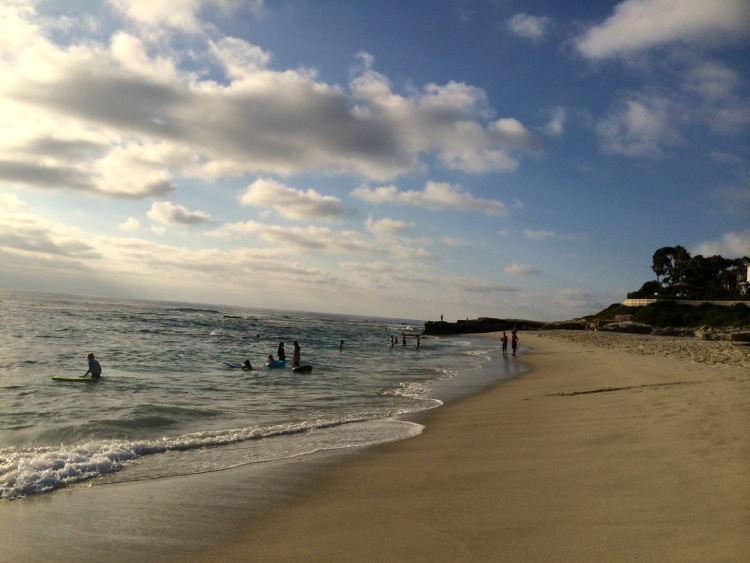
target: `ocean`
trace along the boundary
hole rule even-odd
[[[322,451],[344,450],[418,436],[424,427],[408,420],[408,414],[440,406],[444,402],[522,372],[522,364],[502,359],[498,342],[481,336],[420,337],[424,321],[171,302],[97,298],[0,290],[0,499],[7,501],[46,493],[76,484],[106,484],[202,473],[269,461],[292,459]],[[102,380],[87,383],[52,381],[51,375],[81,376],[88,369],[86,354],[92,351],[103,367]],[[300,343],[302,364],[313,365],[312,373],[298,374],[290,370],[294,340]],[[286,345],[287,368],[265,369],[267,355],[276,356],[280,341]],[[239,363],[250,360],[254,371],[231,368],[223,362]]]

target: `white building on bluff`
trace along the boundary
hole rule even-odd
[[[737,278],[737,286],[741,295],[747,295],[750,291],[750,263],[746,263],[746,272],[739,272]]]

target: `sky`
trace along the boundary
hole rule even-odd
[[[660,247],[682,245],[694,256],[750,257],[750,0],[600,0],[568,2],[532,0],[106,0],[1,1],[0,12],[0,288],[427,320],[491,317],[554,321],[595,314],[653,279],[652,255]]]

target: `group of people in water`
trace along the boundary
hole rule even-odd
[[[277,362],[286,362],[286,355],[284,342],[280,342],[277,351],[277,359],[271,353],[267,357],[267,364],[273,364]],[[301,349],[299,343],[295,340],[293,343],[294,349],[292,359],[292,368],[300,367],[301,357]],[[248,358],[242,365],[242,369],[245,371],[250,371],[254,369]],[[341,340],[337,346],[337,350],[343,350],[344,344],[344,340]]]
[[[273,364],[277,362],[286,362],[286,356],[284,342],[280,342],[277,351],[277,359],[274,358],[272,354],[268,354],[267,361],[268,364]],[[299,343],[295,340],[293,343],[294,349],[292,359],[292,367],[295,368],[300,366],[301,356],[301,349]],[[249,359],[246,359],[242,366],[242,370],[247,371],[252,371],[253,369],[252,365]],[[342,340],[340,346],[344,345]]]
[[[398,342],[398,336],[391,335],[390,340],[390,345],[391,347],[395,346]],[[416,335],[412,337],[415,338],[416,344],[416,348],[419,349],[421,342],[421,335]],[[407,337],[405,333],[402,332],[401,338],[402,340],[402,346],[406,346],[406,341]]]
[[[89,376],[97,379],[101,377],[102,370],[101,366],[92,352],[87,355],[88,365],[88,369],[84,376]],[[284,342],[280,342],[277,351],[277,359],[274,359],[273,355],[269,354],[267,358],[267,363],[286,362],[286,355],[284,346]],[[296,339],[293,343],[294,349],[292,359],[292,368],[299,367],[301,359],[301,347]],[[512,356],[516,356],[518,341],[517,331],[514,328],[511,334],[511,340]],[[501,337],[503,357],[507,357],[508,338],[506,332]],[[254,369],[249,359],[246,359],[240,368],[244,371],[251,371]],[[398,343],[398,336],[391,335],[390,340],[390,346],[393,347]],[[415,334],[416,348],[419,349],[421,336]],[[402,342],[402,346],[406,346],[406,334],[402,333],[401,338]],[[337,346],[338,350],[343,350],[344,342],[342,339]]]

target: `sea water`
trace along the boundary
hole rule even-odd
[[[95,479],[98,483],[142,480],[220,470],[247,464],[294,458],[316,452],[366,446],[419,435],[423,427],[405,420],[403,415],[439,406],[445,398],[515,375],[520,368],[513,362],[498,362],[498,342],[480,337],[421,337],[424,321],[257,309],[232,306],[92,298],[0,290],[0,498],[5,501]],[[95,353],[103,368],[102,380],[85,383],[53,382],[51,375],[83,376],[89,351]],[[302,363],[313,365],[313,372],[299,375],[290,370],[294,340],[300,342]],[[263,367],[269,354],[276,356],[280,341],[285,343],[288,366],[282,370]],[[249,359],[254,371],[229,368],[224,362],[239,363]]]

